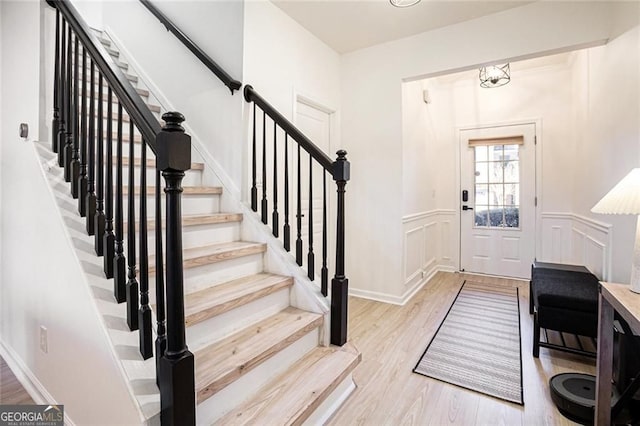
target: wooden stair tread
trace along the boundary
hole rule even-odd
[[[142,142],[142,137],[135,128],[134,133],[134,143],[138,144]],[[123,127],[123,144],[129,143],[128,126],[125,130]],[[113,132],[112,135],[113,150],[115,155],[115,144],[117,140],[117,132]],[[108,134],[105,128],[103,135],[103,139],[106,148],[106,142]]]
[[[160,113],[161,109],[158,105],[154,105],[147,102],[145,102],[149,111],[153,112]],[[102,109],[106,110],[107,108],[109,97],[108,93],[104,90],[102,92],[102,101],[107,105],[103,105]],[[118,105],[118,99],[113,95],[111,99],[111,103],[113,106],[113,111],[117,111]],[[91,99],[91,91],[90,93],[91,86],[87,91],[87,99]],[[78,93],[78,100],[82,103],[82,93]],[[98,100],[98,91],[96,90],[94,94],[94,99]],[[96,106],[96,110],[98,109]]]
[[[342,347],[318,347],[297,362],[283,374],[257,393],[255,397],[236,408],[215,423],[223,425],[256,424],[278,424],[282,425],[301,424],[310,416],[331,393],[353,370],[361,360],[361,353],[349,341]]]
[[[187,327],[193,325],[268,295],[283,288],[293,286],[293,278],[265,273],[260,273],[213,286],[185,296],[185,314]]]
[[[322,324],[323,318],[321,314],[312,313],[290,307],[262,321],[228,337],[199,350],[194,354],[196,367],[196,388],[198,403],[202,402],[241,376],[273,356]]]
[[[134,88],[138,94],[142,97],[146,97],[148,98],[150,93],[148,90],[135,87]],[[106,80],[103,80],[103,95],[108,92],[107,91],[108,85]],[[113,96],[113,99],[116,99],[115,91],[112,96]],[[90,84],[87,90],[88,92],[90,89]],[[96,87],[96,97],[97,95],[97,89]],[[96,85],[97,87],[97,82]]]
[[[157,105],[146,103],[146,104],[150,111],[157,113],[161,113],[161,107]],[[113,111],[117,111],[117,104],[118,102],[114,95],[112,98]],[[108,99],[108,94],[103,91],[103,102],[107,103]],[[103,105],[103,110],[106,111],[107,107]],[[98,93],[95,94],[97,100]],[[79,99],[81,99],[81,95],[79,95]]]
[[[132,83],[136,83],[140,80],[138,77],[125,72],[123,72],[124,76],[128,80]],[[87,71],[85,74],[85,79],[87,83],[87,93],[89,93],[90,87],[90,67],[87,63]],[[96,76],[94,78],[94,85],[97,85],[99,81],[97,74],[98,69],[99,68],[95,67],[96,72]],[[82,76],[79,76],[79,81],[82,82]],[[82,68],[80,66],[79,70],[80,74],[82,72]],[[103,82],[107,81],[103,78]]]
[[[202,186],[184,186],[182,195],[218,195],[222,193],[222,187]],[[156,186],[147,186],[147,195],[155,195]],[[129,192],[129,186],[123,186],[123,195],[127,195]],[[135,194],[139,195],[140,191],[139,185],[135,189]],[[114,165],[116,164],[116,161],[113,161]]]
[[[211,264],[255,254],[265,253],[267,244],[241,241],[227,242],[192,248],[183,249],[183,268],[186,269]],[[155,256],[149,256],[149,265],[155,265]],[[149,275],[155,274],[155,266],[149,266]]]
[[[190,170],[204,170],[204,163],[192,162]],[[152,159],[147,159],[146,163],[147,167],[154,168],[156,167],[156,162],[155,158],[150,158]],[[137,167],[141,166],[142,163],[140,158],[134,158],[134,166]],[[129,166],[129,158],[125,156],[122,160],[123,166]]]
[[[214,224],[227,223],[241,222],[244,216],[240,213],[211,213],[213,214],[197,215],[182,215],[182,227],[195,226]],[[155,230],[155,219],[148,219],[147,224],[147,230]],[[124,221],[123,226],[126,234],[128,222]],[[136,229],[139,229],[139,221],[136,221]],[[163,226],[165,222],[165,217],[162,220]]]

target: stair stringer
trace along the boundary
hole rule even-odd
[[[293,256],[286,252],[282,243],[272,235],[270,228],[263,224],[245,202],[240,201],[242,194],[231,178],[202,142],[202,137],[190,126],[188,119],[182,124],[187,134],[191,135],[193,151],[199,156],[198,161],[204,162],[203,185],[214,186],[220,186],[224,189],[220,197],[221,211],[230,211],[244,214],[241,226],[241,239],[248,241],[266,243],[268,248],[264,256],[265,271],[294,277],[294,284],[290,293],[290,300],[291,306],[312,312],[323,314],[325,320],[320,335],[320,344],[324,346],[329,345],[330,309],[330,301],[321,294],[318,283],[319,277],[313,282],[309,280],[305,272],[297,265]],[[176,110],[176,108],[147,74],[111,29],[107,26],[104,31],[114,43],[128,64],[133,68],[141,83],[149,89],[151,95],[164,111]],[[243,117],[248,117],[248,105],[242,98],[241,92],[237,91],[234,95],[242,104],[242,111]],[[248,140],[248,121],[244,118],[243,140]],[[243,151],[243,159],[248,157],[247,143],[238,144]]]

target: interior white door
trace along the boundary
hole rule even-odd
[[[536,195],[535,190],[535,123],[527,124],[460,130],[460,179],[461,185],[460,240],[460,271],[521,278],[529,278],[531,265],[535,256]]]
[[[310,163],[308,154],[302,149],[300,161],[301,184],[302,224],[301,234],[303,242],[303,263],[306,268],[310,245],[313,244],[314,262],[314,274],[320,275],[322,264],[322,249],[323,197],[323,190],[324,169],[314,161]],[[330,149],[331,143],[331,125],[330,112],[324,109],[299,100],[296,104],[295,124],[312,142],[328,155],[332,157]],[[335,187],[331,175],[326,175],[327,195],[327,210],[329,210],[329,203]],[[297,151],[294,157],[294,164],[297,164]],[[310,195],[310,176],[312,185],[311,198]],[[330,242],[328,240],[328,247],[332,247]],[[312,232],[310,239],[309,228]],[[311,219],[311,228],[308,226]],[[328,255],[329,261],[332,258]],[[327,211],[328,218],[330,213]]]

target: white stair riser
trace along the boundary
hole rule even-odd
[[[182,182],[182,186],[202,186],[202,170],[187,170]],[[146,186],[154,186],[156,181],[156,171],[155,166],[153,167],[147,165],[146,172]],[[135,185],[139,185],[141,170],[140,166],[135,166],[134,171],[134,179]],[[129,180],[129,166],[123,166],[123,180],[127,187]],[[115,179],[116,167],[114,164],[113,171],[114,181]],[[164,178],[162,178],[162,183],[164,186]]]
[[[210,224],[206,225],[188,226],[183,226],[183,247],[185,248],[202,246],[211,244],[235,241],[239,239],[240,233],[240,222],[226,222],[228,223]],[[156,233],[155,229],[148,230],[148,255],[155,255]],[[139,238],[140,232],[138,228],[136,231],[136,246],[139,245]],[[165,247],[164,241],[165,239],[165,229],[162,232],[163,247]],[[126,240],[127,229],[125,229],[125,242]]]
[[[318,345],[318,328],[309,333],[232,383],[202,403],[197,406],[197,424],[211,424],[235,407],[256,393],[271,380],[283,373],[292,365]]]
[[[285,288],[269,295],[246,304],[204,321],[191,326],[187,328],[187,340],[190,350],[193,352],[212,342],[220,340],[244,328],[248,327],[265,319],[281,311],[290,305],[289,289]]]
[[[123,137],[122,158],[129,158],[129,148],[128,137]],[[117,151],[116,138],[113,138],[112,143],[112,162],[115,166],[117,159]],[[141,158],[142,148],[142,144],[140,143],[134,142],[134,158]],[[147,148],[147,154],[146,152],[147,159],[154,159],[155,155],[150,148]],[[103,153],[104,163],[106,164],[107,160],[106,151],[107,142],[106,139],[103,142],[104,149]]]
[[[185,269],[184,273],[185,287],[185,293],[191,293],[203,289],[212,285],[229,281],[246,276],[257,274],[263,271],[263,254],[261,253],[238,258],[192,268]]]
[[[206,195],[187,195],[183,194],[182,199],[182,210],[183,214],[204,214],[219,213],[220,205],[219,195],[212,194]],[[155,195],[147,195],[147,208],[148,212],[147,216],[148,220],[155,218]],[[123,195],[123,213],[124,221],[128,221],[128,195]],[[139,202],[140,194],[135,194],[135,207],[136,219],[139,219]],[[165,195],[162,191],[162,207],[163,217],[165,217]],[[114,207],[114,218],[115,216],[115,205]]]

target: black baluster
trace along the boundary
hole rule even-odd
[[[347,339],[348,285],[348,280],[345,276],[345,216],[344,197],[346,184],[350,177],[350,165],[346,158],[346,151],[341,150],[337,152],[338,158],[333,164],[333,177],[337,186],[337,210],[336,233],[336,258],[335,275],[332,281],[330,340],[331,344],[341,346],[345,344]]]
[[[263,223],[267,224],[268,220],[267,205],[267,177],[266,154],[266,114],[263,110],[263,141],[262,164],[262,190],[261,213],[261,218]]]
[[[322,294],[326,297],[328,293],[328,279],[327,256],[328,247],[327,242],[327,205],[326,182],[326,170],[323,169],[323,213],[322,236],[322,257],[321,280],[321,290]]]
[[[68,86],[66,70],[67,51],[66,32],[66,21],[62,19],[60,55],[59,97],[60,107],[60,123],[57,138],[58,150],[57,148],[58,158],[58,167],[64,167],[65,163],[64,152],[66,140],[66,124],[68,119],[66,106],[71,88]]]
[[[67,119],[66,131],[64,140],[63,161],[65,181],[74,184],[71,165],[73,146],[73,139],[77,134],[77,102],[75,98],[78,72],[78,54],[75,52],[75,62],[73,61],[72,38],[71,26],[69,25],[67,31],[67,59],[66,63],[67,67],[66,76],[67,94],[65,106]],[[75,50],[77,53],[78,47],[78,38],[75,36]]]
[[[78,198],[78,211],[81,217],[86,217],[87,180],[87,141],[88,137],[87,132],[87,124],[88,120],[87,109],[87,63],[87,50],[83,47],[82,70],[82,88],[81,111],[81,125],[79,149],[80,169],[79,168],[78,184],[76,188],[76,192],[72,194]]]
[[[157,168],[162,170],[166,185],[165,189],[166,199],[166,238],[167,252],[166,256],[167,348],[160,362],[161,424],[195,425],[195,398],[194,357],[187,347],[185,335],[185,327],[182,240],[181,211],[181,184],[185,170],[189,169],[191,161],[191,140],[180,124],[184,119],[180,113],[170,112],[162,116],[166,124],[156,140],[158,150]]]
[[[301,149],[299,143],[297,146],[297,214],[296,216],[297,220],[297,228],[296,251],[296,262],[298,266],[302,266],[302,241],[301,237],[302,219],[302,211],[301,204],[302,206],[301,197]]]
[[[257,212],[257,186],[256,182],[257,176],[256,177],[257,172],[256,143],[256,109],[257,107],[254,102],[253,107],[253,126],[252,133],[253,131],[252,144],[252,176],[251,199],[251,207],[254,212]]]
[[[313,188],[312,171],[313,159],[311,155],[309,155],[309,193],[308,216],[308,253],[307,260],[308,278],[313,281],[315,277],[314,271],[315,261],[315,257],[313,249]]]
[[[139,306],[138,283],[136,277],[136,243],[135,234],[136,230],[135,221],[135,180],[134,147],[134,125],[132,120],[130,120],[129,131],[129,157],[128,174],[129,178],[128,207],[127,255],[128,273],[128,280],[126,286],[127,316],[127,323],[131,331],[138,329],[138,314]],[[141,198],[146,197],[146,187],[140,186],[140,193]]]
[[[89,119],[89,133],[87,145],[88,154],[87,169],[87,194],[85,199],[86,219],[86,229],[88,235],[93,236],[95,231],[94,223],[96,211],[95,175],[95,136],[95,100],[95,63],[91,59],[91,81],[90,96]],[[100,98],[100,103],[103,103]]]
[[[104,235],[105,227],[104,204],[104,151],[103,106],[103,78],[102,73],[99,73],[98,84],[98,100],[97,123],[97,148],[96,146],[97,156],[96,195],[96,212],[94,218],[95,243],[94,245],[97,256],[103,256]]]
[[[276,239],[279,235],[279,216],[277,207],[278,191],[277,168],[277,126],[274,120],[273,127],[273,162],[274,160],[273,169],[273,202],[272,225],[272,233]]]
[[[166,338],[165,297],[163,256],[162,235],[162,220],[161,216],[162,212],[161,204],[162,200],[161,172],[157,168],[156,175],[155,206],[155,277],[156,299],[156,315],[157,335],[155,343],[156,363],[156,384],[160,386],[160,359],[165,355],[167,341]]]
[[[123,239],[123,193],[122,130],[122,104],[118,100],[117,121],[116,162],[116,184],[115,207],[115,252],[113,260],[114,288],[114,295],[118,303],[126,302],[126,266],[124,254]],[[134,188],[129,188],[129,191],[134,191]]]
[[[149,303],[148,256],[147,212],[147,196],[146,191],[140,194],[140,219],[139,223],[140,233],[139,245],[140,291],[140,307],[138,313],[139,337],[139,348],[141,356],[146,360],[153,355],[152,319]],[[143,138],[141,146],[140,188],[146,188],[146,175],[147,171],[146,156],[146,140]]]
[[[65,179],[69,178],[71,194],[73,198],[77,198],[77,187],[80,167],[79,158],[79,144],[81,120],[79,118],[80,111],[78,105],[80,101],[79,96],[80,85],[82,85],[80,71],[80,48],[78,36],[76,38],[74,52],[75,57],[73,75],[74,86],[73,93],[73,118],[68,127],[72,125],[73,129],[73,139],[70,145],[67,145],[65,151]]]
[[[60,118],[59,113],[60,109],[59,102],[60,72],[60,14],[58,9],[56,9],[56,18],[55,41],[54,70],[53,106],[52,131],[51,148],[54,153],[58,153],[58,135],[60,128]]]
[[[105,231],[103,241],[103,263],[106,278],[113,278],[113,268],[115,244],[115,237],[113,231],[113,160],[112,116],[112,106],[113,100],[111,87],[108,87],[107,102],[107,116],[110,118],[107,120],[106,141],[106,160],[105,169],[106,177],[104,185],[105,191]]]
[[[290,250],[290,236],[289,213],[289,181],[288,158],[288,135],[289,134],[285,133],[284,168],[285,179],[284,184],[284,214],[285,218],[284,229],[284,247],[287,252],[291,251]]]

